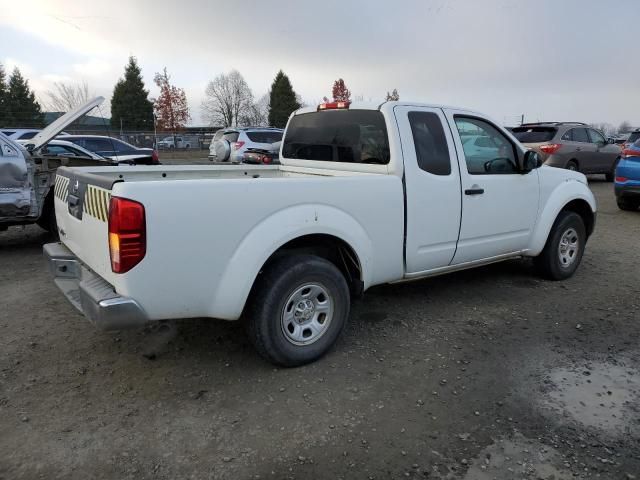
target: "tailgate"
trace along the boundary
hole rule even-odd
[[[54,194],[56,217],[60,239],[85,265],[113,285],[114,275],[111,268],[108,241],[108,212],[111,195],[111,189],[115,181],[96,175],[62,167],[57,170]]]

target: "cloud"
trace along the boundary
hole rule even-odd
[[[72,66],[72,70],[79,75],[83,77],[100,77],[110,72],[112,68],[111,64],[107,61],[98,58],[94,58],[87,61],[88,62],[73,64]]]

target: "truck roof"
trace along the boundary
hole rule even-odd
[[[383,105],[396,106],[411,106],[432,108],[449,109],[464,111],[472,114],[477,113],[463,108],[447,105],[420,102],[404,101],[384,101],[380,102],[350,102],[348,109],[353,110],[382,110]],[[301,108],[294,112],[295,115],[315,112],[318,111],[318,105],[312,105],[310,106]]]

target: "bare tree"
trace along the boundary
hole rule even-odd
[[[258,101],[253,103],[241,117],[239,123],[244,126],[267,126],[268,124],[270,94],[266,92]]]
[[[202,110],[204,115],[209,121],[211,125],[233,126],[237,126],[250,111],[253,105],[253,95],[248,85],[240,73],[236,70],[232,70],[229,74],[221,74],[214,78],[207,86],[205,92],[205,98],[202,103]]]
[[[599,123],[594,123],[590,125],[592,127],[597,130],[598,130],[607,136],[615,132],[615,128],[612,124],[605,122],[601,122]]]
[[[85,103],[90,99],[92,95],[89,91],[88,83],[84,81],[81,83],[69,83],[57,82],[53,83],[54,89],[46,92],[47,97],[43,102],[46,109],[52,111],[67,112]]]
[[[629,122],[625,120],[620,124],[618,128],[618,132],[619,134],[628,133],[632,131],[632,127],[630,123]]]
[[[392,92],[390,94],[387,90],[386,98],[386,101],[398,101],[400,98],[398,91],[394,88]]]

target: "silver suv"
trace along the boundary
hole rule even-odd
[[[246,149],[256,149],[271,150],[272,143],[281,142],[284,130],[273,127],[235,127],[233,128],[225,128],[217,131],[210,145],[208,158],[212,161],[241,163]]]
[[[541,123],[528,123],[512,129],[514,136],[527,147],[538,152],[546,165],[578,171],[587,174],[605,174],[607,181],[613,181],[616,164],[620,160],[621,151],[620,147],[607,140],[603,134],[583,123],[575,122],[545,122]]]

